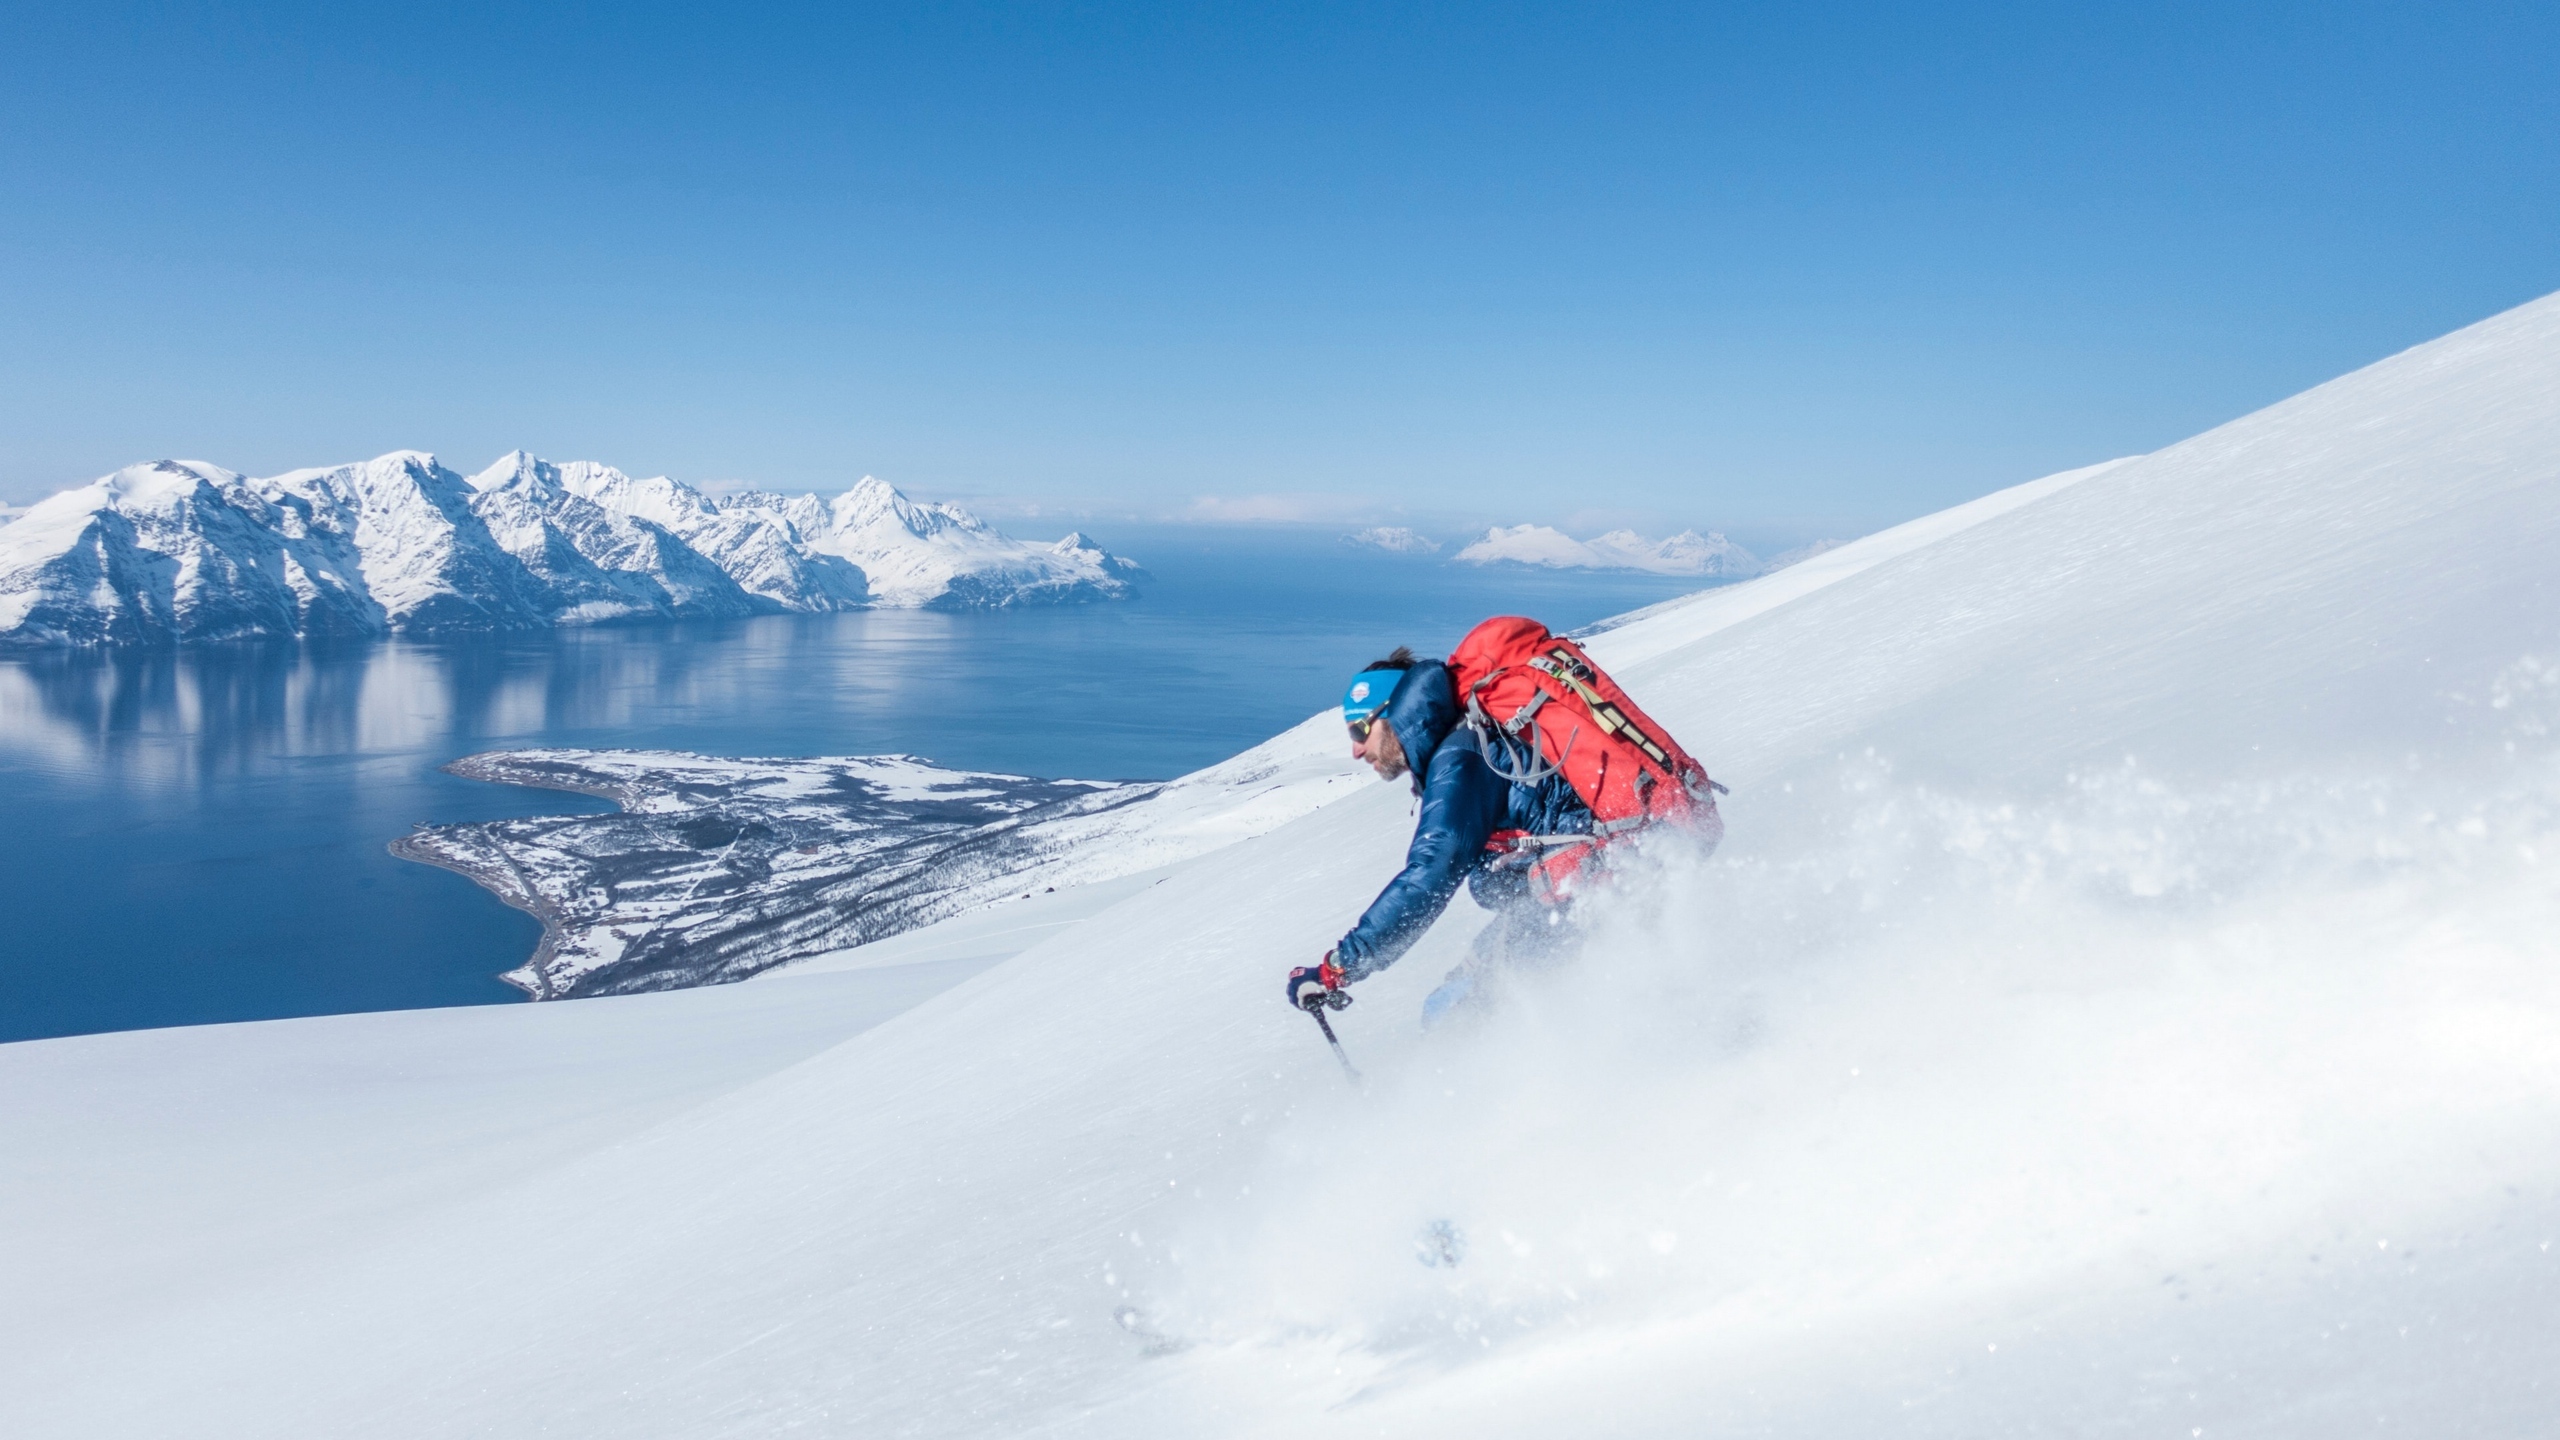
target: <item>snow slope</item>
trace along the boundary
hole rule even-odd
[[[724,504],[670,477],[635,479],[612,467],[579,460],[556,467],[558,487],[613,514],[660,527],[677,536],[767,609],[819,612],[859,607],[870,598],[862,572],[837,558],[813,552],[801,532],[786,519],[752,505]],[[484,489],[491,478],[526,468],[555,468],[516,451],[473,481]]]
[[[640,480],[594,462],[553,463],[516,451],[467,481],[419,451],[257,480],[196,461],[160,461],[128,468],[33,506],[0,540],[0,645],[43,645],[215,640],[261,636],[512,629],[639,618],[715,617],[882,606],[978,607],[1127,596],[1139,568],[1072,534],[1051,546],[1008,539],[955,506],[919,505],[869,476],[834,503],[756,495],[725,505],[667,476]]]
[[[501,547],[520,562],[557,597],[552,606],[562,617],[588,621],[635,617],[738,616],[764,610],[734,576],[683,538],[712,524],[716,512],[684,513],[682,523],[669,523],[637,506],[600,502],[580,483],[600,468],[581,461],[562,467],[518,451],[471,478],[471,508]]]
[[[373,1017],[0,1048],[8,1276],[0,1277],[0,1426],[28,1435],[1794,1435],[2545,1435],[2555,1411],[2546,1362],[2560,1335],[2560,896],[2548,868],[2560,848],[2560,298],[2515,310],[2159,453],[2005,493],[1598,634],[1593,651],[1732,786],[1727,848],[1705,864],[1660,848],[1595,921],[1592,951],[1468,1036],[1417,1038],[1414,1005],[1466,940],[1455,915],[1339,1021],[1373,1084],[1356,1096],[1278,989],[1281,970],[1326,945],[1396,862],[1410,802],[1375,785],[1170,871],[889,1020],[848,1013],[832,1049],[778,1035],[754,1062],[669,1056],[662,1105],[545,1152],[417,1057],[467,1028],[452,1016]],[[520,1033],[443,1052],[531,1073],[553,1013],[603,1035],[747,994],[788,1015],[898,967],[784,971],[737,987],[505,1012]],[[410,1168],[340,1151],[321,1094],[421,1140]],[[1470,1253],[1455,1271],[1415,1264],[1411,1237],[1434,1217],[1462,1223]],[[561,1086],[611,1085],[637,1062],[567,1049]],[[527,1129],[573,1125],[527,1101]]]
[[[315,513],[309,496],[288,490],[268,490],[238,474],[198,462],[165,461],[133,466],[41,502],[0,532],[0,642],[128,643],[171,635],[208,639],[274,632],[363,633],[382,628],[385,608],[368,592],[350,521],[333,510]]]

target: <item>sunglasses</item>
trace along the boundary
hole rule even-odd
[[[1371,730],[1378,720],[1374,716],[1366,719],[1347,722],[1350,737],[1354,744],[1365,744]]]

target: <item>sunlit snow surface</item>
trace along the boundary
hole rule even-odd
[[[1594,652],[1729,784],[1729,841],[1711,862],[1658,851],[1571,970],[1522,987],[1474,1034],[1419,1038],[1415,1004],[1466,941],[1462,911],[1338,1021],[1372,1085],[1356,1094],[1279,991],[1282,970],[1321,951],[1396,863],[1410,801],[1379,785],[1168,869],[928,1000],[880,991],[910,967],[782,971],[736,987],[503,1011],[315,1021],[6,1046],[0,1429],[32,1435],[1022,1435],[2541,1436],[2551,1430],[2560,1317],[2560,686],[2560,303],[2546,299],[2157,454],[1918,523],[1598,635]],[[659,1108],[579,1121],[526,1101],[528,1142],[430,1051],[527,1080],[527,1095],[600,1094],[646,1075]],[[414,1136],[419,1185],[315,1110],[325,1094],[380,1136]],[[1456,1270],[1415,1264],[1415,1235],[1446,1218],[1470,1239]],[[691,1005],[730,1048],[648,1050]],[[813,1054],[807,1027],[823,1015],[847,1038]]]

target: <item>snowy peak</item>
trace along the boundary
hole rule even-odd
[[[256,483],[262,488],[330,498],[345,505],[389,515],[423,504],[449,516],[457,507],[467,508],[470,484],[427,452],[397,451],[367,461],[294,471]]]
[[[839,532],[881,533],[880,527],[886,526],[920,539],[929,539],[952,529],[984,534],[988,528],[974,516],[954,506],[915,502],[876,477],[865,476],[831,504],[832,529]]]
[[[680,534],[688,534],[707,526],[720,511],[716,502],[693,487],[665,476],[636,479],[613,467],[590,461],[571,461],[559,467],[564,485],[569,491],[618,513],[648,520]]]
[[[769,609],[710,558],[655,521],[604,506],[580,491],[593,466],[558,466],[518,451],[473,478],[473,508],[500,545],[544,583],[543,605],[553,620],[587,622],[639,617],[738,616]]]
[[[294,502],[314,531],[351,544],[367,595],[379,607],[389,628],[411,631],[482,631],[530,628],[551,622],[541,580],[500,545],[472,506],[476,493],[469,482],[424,452],[400,451],[355,464],[296,472],[254,483],[273,502]]]
[[[1000,608],[1018,604],[1122,598],[1134,593],[1129,581],[1144,572],[1133,562],[1107,553],[1078,533],[1049,546],[1009,539],[958,505],[915,502],[886,483],[868,475],[825,508],[824,528],[804,531],[811,549],[857,565],[869,580],[874,603],[902,608]]]
[[[126,467],[97,482],[114,498],[135,506],[165,507],[195,495],[201,487],[211,487],[217,494],[237,488],[245,477],[202,461],[160,460]]]
[[[312,533],[305,507],[279,505],[243,476],[202,462],[159,461],[128,467],[33,506],[0,540],[0,642],[51,644],[139,643],[172,638],[217,639],[318,629],[331,632],[378,623],[378,612],[358,594],[355,559],[330,535]]]
[[[567,493],[559,467],[521,450],[510,452],[486,469],[469,477],[467,483],[479,495],[511,490],[528,496],[546,499]]]
[[[1134,560],[1110,554],[1079,531],[1072,531],[1050,547],[1052,553],[1074,565],[1096,568],[1110,576],[1126,580],[1146,578],[1148,572]]]

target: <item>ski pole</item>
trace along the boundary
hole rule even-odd
[[[1334,1033],[1324,1012],[1329,1002],[1324,994],[1309,997],[1305,1009],[1316,1021],[1326,1040],[1355,1088],[1365,1089],[1365,1079],[1352,1063]],[[1327,993],[1339,997],[1340,1005],[1347,1005],[1351,997],[1335,991]]]

